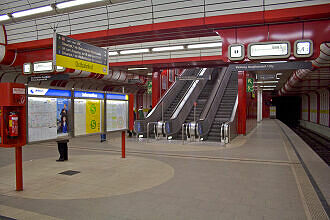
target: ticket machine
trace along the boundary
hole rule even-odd
[[[16,190],[19,191],[23,190],[22,169],[22,146],[26,145],[26,92],[24,84],[12,83],[0,83],[0,147],[15,148],[16,160]]]

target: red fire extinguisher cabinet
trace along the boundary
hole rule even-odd
[[[25,88],[24,84],[12,83],[0,83],[0,137],[0,147],[20,147],[26,145],[26,99]]]
[[[0,147],[15,148],[16,175],[16,190],[19,191],[23,190],[23,186],[22,151],[22,146],[26,145],[26,100],[26,92],[24,84],[12,83],[0,83]]]

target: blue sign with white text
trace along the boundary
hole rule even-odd
[[[104,99],[104,94],[102,93],[87,92],[81,91],[75,91],[74,93],[74,97],[79,98],[89,98],[100,99]]]
[[[106,96],[107,100],[127,100],[127,96],[124,94],[107,94]]]

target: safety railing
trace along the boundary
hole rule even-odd
[[[237,116],[236,111],[237,113],[238,100],[238,96],[236,96],[235,104],[234,105],[231,116],[230,120],[226,122],[223,122],[220,127],[220,142],[226,144],[230,143],[232,139],[236,137],[237,135],[237,129],[236,125],[237,120]]]

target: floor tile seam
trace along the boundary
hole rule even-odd
[[[139,155],[144,155],[157,156],[173,158],[194,159],[202,160],[215,161],[229,162],[248,163],[259,164],[288,166],[292,164],[296,164],[296,163],[288,161],[274,160],[262,160],[256,159],[242,158],[220,157],[199,156],[195,155],[175,154],[167,154],[159,153],[144,151],[126,151],[126,156],[129,152],[130,154]],[[121,154],[121,150],[107,149],[99,149],[91,148],[79,147],[75,147],[71,146],[70,148],[74,150],[92,151],[95,152],[114,152],[120,154]]]
[[[317,211],[327,217],[324,219],[329,219],[329,208],[327,203],[323,194],[318,187],[318,186],[314,179],[311,175],[307,167],[302,159],[299,154],[291,140],[285,132],[281,125],[277,121],[276,123],[280,128],[281,134],[283,138],[284,145],[289,158],[291,160],[291,156],[300,161],[300,165],[298,164],[294,165],[294,164],[290,165],[296,181],[301,198],[305,209],[305,204],[306,204],[308,212],[309,219],[314,219],[312,213],[314,210],[312,201],[317,200],[321,209]],[[312,199],[307,199],[308,194],[309,190],[313,192]],[[291,148],[290,152],[287,148]],[[297,175],[298,171],[300,174],[299,176]],[[319,218],[314,218],[317,219]]]

